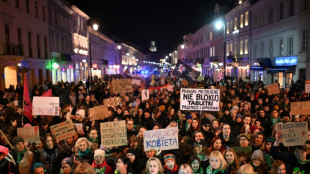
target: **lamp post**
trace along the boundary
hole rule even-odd
[[[223,16],[223,19],[220,19],[215,22],[215,26],[217,30],[221,30],[223,27],[223,45],[224,43],[223,50],[223,57],[224,61],[223,59],[224,63],[223,61],[224,69],[224,82],[226,78],[226,23],[225,16]]]
[[[119,58],[121,63],[122,62],[121,51],[122,46],[121,45],[117,45],[118,55],[119,53],[118,60]],[[118,64],[117,57],[115,61],[116,62],[117,66]],[[114,67],[113,69],[113,74],[114,72]],[[116,72],[116,74],[117,74],[117,73]]]
[[[91,40],[89,40],[89,48],[90,54],[89,52],[90,56],[90,80],[92,84],[92,78],[93,80],[92,73],[92,65],[93,67],[92,62],[91,47]],[[95,32],[96,31],[97,31],[99,27],[99,25],[95,23],[92,25],[92,26]]]

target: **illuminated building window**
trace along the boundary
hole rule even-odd
[[[234,30],[237,30],[237,18],[235,18],[234,21]]]
[[[243,55],[243,40],[241,40],[240,43],[240,55]]]
[[[248,54],[248,39],[245,39],[244,44],[244,54]]]
[[[249,22],[248,23],[249,17],[249,13],[248,10],[245,14],[245,24],[243,25],[248,26]]]
[[[226,28],[226,33],[229,34],[229,28],[230,30],[229,26],[229,22],[225,25],[227,25]]]
[[[242,13],[240,16],[240,28],[243,28],[243,21],[244,23],[243,19],[244,15]]]
[[[208,33],[210,34],[210,38],[209,36],[210,40],[212,40],[212,32]]]

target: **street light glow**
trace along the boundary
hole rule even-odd
[[[118,45],[117,48],[119,51],[121,49],[121,45]]]
[[[215,24],[216,29],[219,30],[224,26],[224,24],[222,20],[217,20]]]
[[[185,45],[183,43],[181,46],[181,49],[184,49],[185,47]]]
[[[94,25],[93,23],[93,28],[96,32],[98,30],[99,26],[99,25],[95,23]]]

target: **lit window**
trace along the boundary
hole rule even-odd
[[[226,52],[226,56],[229,56],[230,46],[228,43],[227,45],[226,48],[227,46]]]
[[[245,14],[245,26],[248,26],[249,13],[248,10]]]
[[[241,40],[240,43],[240,55],[243,55],[243,40]]]
[[[234,21],[234,30],[237,30],[237,18],[235,18]]]
[[[210,34],[210,40],[212,40],[212,32],[208,33]]]
[[[244,54],[248,54],[248,39],[245,39],[244,46]]]
[[[229,23],[228,21],[226,28],[226,33],[229,34]]]
[[[243,28],[243,17],[244,17],[242,13],[240,16],[240,28]]]

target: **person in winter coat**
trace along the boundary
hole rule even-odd
[[[189,161],[190,162],[188,162],[193,170],[194,174],[204,174],[204,169],[201,165],[201,162],[198,156],[192,155]]]
[[[164,157],[164,171],[165,169],[164,173],[167,174],[177,174],[178,170],[178,167],[176,163],[175,156],[172,154],[166,154]]]
[[[105,157],[105,151],[101,149],[96,149],[98,150],[95,150],[94,154],[94,158],[95,158],[91,166],[94,168],[97,174],[113,174],[113,170],[112,167],[107,164]]]
[[[228,165],[221,152],[217,150],[216,150],[211,153],[209,158],[210,164],[207,168],[206,171],[207,174],[224,174],[226,169],[227,169]]]
[[[139,153],[137,149],[135,149],[131,148],[127,150],[126,153],[126,157],[130,159],[130,161],[132,164],[133,167],[134,165],[133,172],[134,173],[141,173],[141,167],[142,166],[138,165],[139,155]]]
[[[145,174],[163,174],[163,172],[164,170],[162,165],[159,159],[155,157],[153,157],[151,158],[147,161],[145,170]]]
[[[0,145],[0,171],[4,173],[9,173],[9,168],[8,168],[10,160],[11,159],[7,158],[7,156],[9,153],[9,149],[5,147]]]
[[[77,149],[78,155],[82,158],[83,162],[88,162],[90,165],[94,160],[94,158],[92,150],[91,142],[89,142],[87,138],[83,137],[84,138],[80,138],[76,141],[75,148]]]
[[[73,174],[73,165],[72,161],[70,157],[67,157],[63,159],[62,162],[61,170],[59,174]]]
[[[44,138],[44,145],[43,152],[44,160],[43,164],[45,165],[45,169],[47,170],[47,173],[52,174],[52,173],[55,174],[59,172],[59,169],[57,169],[54,167],[55,163],[55,160],[58,154],[58,150],[59,151],[57,146],[56,141],[52,134],[50,133],[48,133]]]

